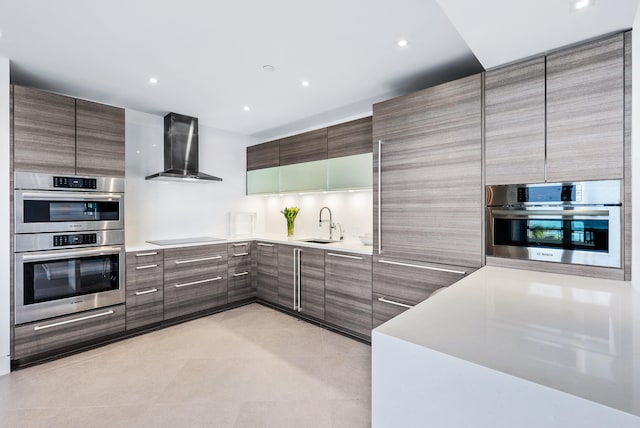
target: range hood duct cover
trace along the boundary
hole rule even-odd
[[[158,179],[176,181],[222,181],[222,178],[216,177],[199,171],[198,158],[198,118],[173,113],[169,113],[164,118],[164,171],[144,177],[148,180],[151,179]]]

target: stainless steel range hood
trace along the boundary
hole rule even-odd
[[[222,178],[216,177],[199,171],[198,164],[198,119],[193,117],[172,113],[168,113],[164,119],[164,166],[165,170],[145,177],[148,180],[152,179],[178,181],[198,181],[202,182],[215,181],[222,181]]]

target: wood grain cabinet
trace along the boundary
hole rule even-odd
[[[75,175],[75,129],[76,125],[75,110],[75,99],[35,89],[18,86],[13,86],[13,93],[14,169],[18,171],[40,172]]]
[[[332,126],[327,129],[328,152],[327,155],[329,159],[339,157],[350,156],[372,152],[372,116]]]
[[[15,171],[41,172],[72,175],[125,177],[125,114],[124,109],[50,93],[36,89],[14,86],[13,91],[13,133],[14,167]]]
[[[281,166],[314,161],[318,160],[327,159],[327,153],[328,149],[327,142],[327,129],[323,128],[317,130],[311,131],[281,139],[279,145],[279,163]]]
[[[228,303],[249,299],[256,296],[256,289],[252,271],[252,254],[254,253],[252,242],[228,243]]]
[[[436,290],[451,285],[477,269],[473,268],[420,262],[377,256],[373,256],[373,329],[376,327],[429,297]]]
[[[485,72],[485,176],[487,185],[522,183],[539,183],[545,181],[546,89],[545,83],[546,63],[545,56]]]
[[[193,314],[220,306],[225,305],[227,301],[227,244],[202,245],[200,246],[164,249],[164,318],[169,319]]]
[[[277,140],[247,147],[247,171],[275,167],[279,166],[280,146],[279,147],[280,141]]]
[[[256,242],[256,272],[257,294],[258,298],[267,302],[274,304],[278,304],[278,245],[272,243],[260,242]]]
[[[163,250],[149,250],[148,251],[126,252],[126,329],[130,330],[154,324],[163,321],[164,290],[163,283]]]
[[[624,35],[620,34],[547,55],[547,182],[605,179],[623,179],[624,139]]]
[[[438,263],[477,267],[481,266],[482,202],[482,112],[481,75],[478,74],[374,105],[373,123],[374,145],[374,249],[384,256]]]
[[[325,265],[324,250],[286,245],[279,245],[278,252],[278,304],[285,307],[296,311],[302,314],[322,320],[325,318]]]
[[[76,175],[125,177],[125,113],[124,109],[77,99],[76,104]]]
[[[63,352],[75,347],[81,346],[125,331],[125,304],[77,313],[67,316],[52,318],[47,320],[16,326],[14,336],[14,353],[11,358],[15,360],[57,351]]]
[[[365,337],[371,337],[372,321],[372,277],[371,256],[339,252],[327,250],[325,260],[325,320],[334,325]]]

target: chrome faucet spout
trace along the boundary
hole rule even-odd
[[[322,219],[322,214],[325,209],[329,212],[329,221],[328,219],[329,225],[329,239],[332,239],[332,231],[335,226],[333,223],[332,218],[332,213],[329,207],[325,206],[326,207],[322,207],[319,213],[319,227],[321,227],[323,222],[324,222],[328,221]]]

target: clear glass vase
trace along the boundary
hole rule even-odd
[[[286,219],[287,223],[287,236],[293,236],[294,234],[294,223],[295,219],[290,219],[288,218]]]

